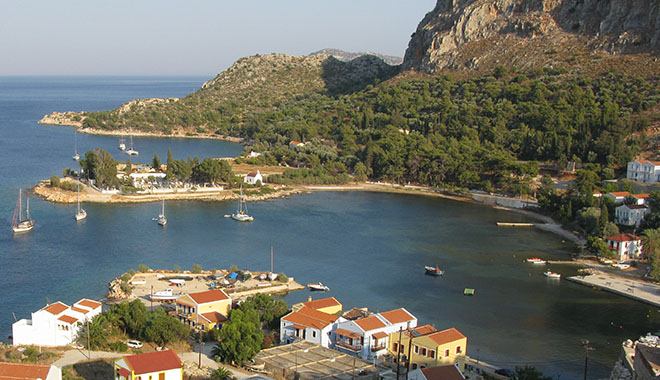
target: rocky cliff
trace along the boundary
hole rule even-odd
[[[513,64],[519,66],[556,65],[578,56],[598,51],[613,55],[633,53],[648,53],[657,55],[660,45],[660,1],[656,0],[438,0],[434,9],[425,16],[412,37],[404,58],[403,68],[431,72],[447,69],[472,69],[499,64]]]

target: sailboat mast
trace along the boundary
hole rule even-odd
[[[21,210],[21,192],[19,188],[19,195],[15,209],[12,221],[12,226],[17,226],[19,221]]]
[[[271,245],[271,268],[270,272],[273,273],[274,273],[274,267],[273,252],[273,248]]]
[[[30,216],[29,205],[29,196],[27,199],[26,212],[26,216],[27,220],[31,220]]]
[[[77,212],[79,215],[80,211],[80,207],[79,194],[79,181],[77,184]]]

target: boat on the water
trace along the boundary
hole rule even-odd
[[[133,143],[132,134],[130,137],[130,148],[125,150],[125,154],[126,153],[130,155],[139,155],[139,152],[133,148]]]
[[[436,267],[430,266],[425,266],[425,274],[435,276],[442,276],[444,273],[444,271],[439,269],[439,267],[435,266]]]
[[[157,219],[157,223],[162,226],[166,225],[167,223],[167,218],[165,217],[164,208],[164,200],[162,200],[162,207],[161,212],[158,216]]]
[[[243,222],[249,222],[254,220],[254,218],[247,214],[247,204],[246,204],[242,189],[242,184],[240,190],[240,195],[239,199],[238,208],[236,213],[231,215],[232,219]]]
[[[80,184],[78,181],[77,186],[77,211],[74,217],[76,221],[84,220],[87,216],[87,212],[81,207],[79,195],[79,190]]]
[[[545,264],[548,262],[537,257],[532,257],[534,258],[529,258],[526,260],[528,263],[537,264]]]
[[[27,198],[26,209],[26,213],[25,218],[23,218],[22,203],[22,189],[19,189],[19,194],[16,206],[13,217],[12,224],[12,229],[15,233],[26,232],[32,230],[34,226],[34,221],[31,219],[29,209],[29,198]]]
[[[119,141],[118,149],[122,151],[125,151],[126,149],[125,140],[123,136],[122,136]]]
[[[475,289],[471,288],[465,288],[464,291],[464,295],[469,296],[473,296],[475,293],[476,292]]]
[[[559,279],[561,276],[561,274],[554,272],[550,271],[546,271],[545,273],[544,271],[544,275],[549,278],[555,279]]]
[[[163,291],[159,291],[155,292],[150,296],[151,300],[156,301],[163,301],[174,300],[178,297],[174,293],[172,289],[171,288]]]
[[[77,151],[77,132],[74,131],[74,155],[72,156],[73,160],[78,161],[79,161],[80,157],[80,156]]]
[[[308,283],[307,286],[311,291],[329,291],[330,289],[329,287],[324,285],[320,282],[316,283]]]

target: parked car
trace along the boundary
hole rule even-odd
[[[140,348],[143,346],[142,342],[141,342],[137,340],[128,340],[126,343],[127,346],[133,348]]]

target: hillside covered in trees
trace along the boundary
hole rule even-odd
[[[116,129],[131,127],[135,129],[170,128],[194,128],[244,138],[254,150],[268,153],[252,160],[257,162],[282,163],[316,170],[316,177],[349,173],[364,178],[492,190],[496,189],[513,194],[527,193],[530,179],[537,175],[539,161],[552,161],[563,167],[567,161],[598,164],[603,178],[614,178],[616,166],[623,165],[637,153],[646,139],[644,131],[657,120],[660,89],[657,77],[644,78],[612,71],[593,78],[551,68],[523,71],[497,66],[490,75],[467,79],[455,79],[448,75],[437,76],[403,75],[382,83],[376,78],[362,89],[330,92],[325,86],[295,90],[284,97],[274,89],[260,94],[257,101],[253,87],[247,87],[244,103],[218,94],[228,93],[217,81],[173,104],[159,103],[156,107],[88,113],[83,125],[91,128]],[[299,141],[307,144],[292,150],[289,141]]]

